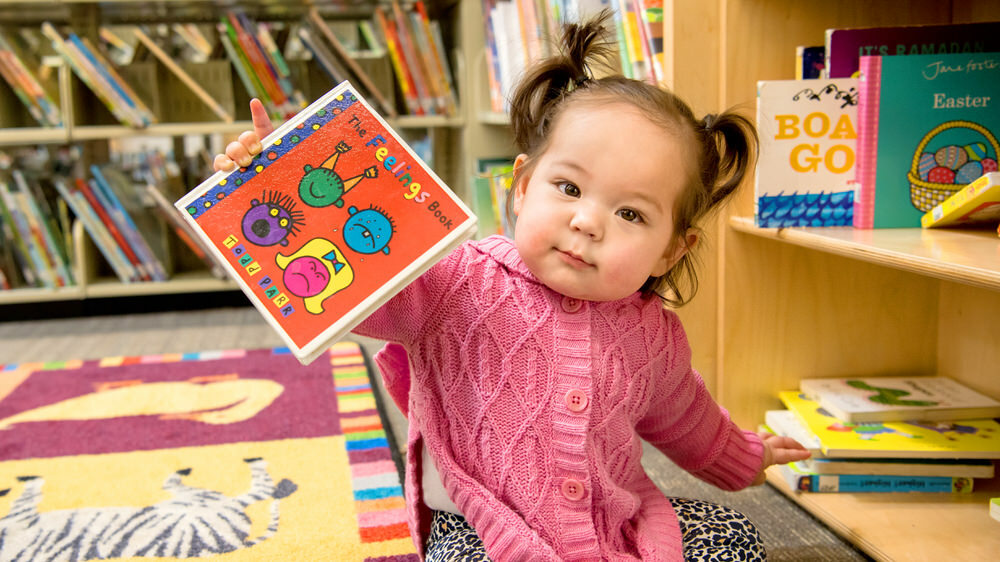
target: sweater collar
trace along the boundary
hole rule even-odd
[[[512,239],[506,237],[501,235],[494,235],[481,240],[479,244],[481,251],[495,259],[499,263],[509,270],[532,280],[538,282],[537,278],[533,275],[522,259]]]
[[[502,235],[492,235],[478,242],[478,246],[481,251],[494,259],[508,270],[541,285],[541,283],[528,268],[521,257],[513,240]],[[626,302],[643,303],[643,298],[638,291],[618,302]]]

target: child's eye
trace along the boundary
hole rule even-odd
[[[636,210],[625,208],[618,211],[617,215],[629,222],[634,222],[639,223],[644,222],[642,217]]]
[[[575,185],[571,183],[567,182],[559,182],[556,186],[559,191],[564,194],[571,197],[579,197],[581,193],[579,188]]]

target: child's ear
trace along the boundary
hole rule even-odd
[[[515,215],[519,215],[524,195],[528,181],[528,177],[524,177],[522,173],[522,168],[528,160],[528,156],[522,152],[516,158],[513,165],[513,176],[515,183],[512,188],[514,197],[513,202],[513,211]]]
[[[694,249],[699,240],[699,232],[693,228],[689,228],[682,238],[677,238],[670,244],[661,258],[656,264],[650,277],[659,277],[665,274],[679,262],[687,252]]]

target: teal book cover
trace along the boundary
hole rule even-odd
[[[997,170],[998,136],[1000,132],[1000,53],[989,52],[861,58],[861,74],[859,78],[857,190],[855,197],[854,226],[860,228],[895,228],[920,227],[922,215],[982,175]]]

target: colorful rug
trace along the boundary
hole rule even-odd
[[[361,348],[352,342],[338,343],[309,366],[303,366],[286,350],[241,350],[0,366],[0,560],[118,560],[214,558],[227,561],[324,560],[405,562],[418,560],[407,530],[400,480]]]

